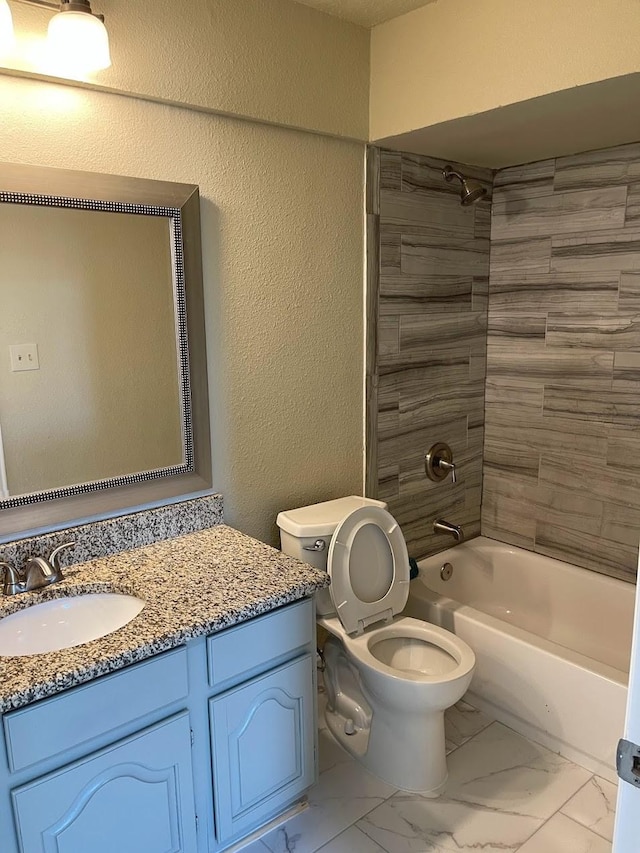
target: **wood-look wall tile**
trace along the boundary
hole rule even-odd
[[[545,337],[547,317],[546,313],[520,313],[515,317],[509,314],[492,311],[488,317],[488,336],[491,346],[501,343],[516,347],[525,342],[545,342]]]
[[[595,422],[608,424],[613,422],[615,403],[610,390],[546,385],[544,392],[544,416],[550,419],[558,416],[568,420]]]
[[[555,171],[555,159],[549,159],[543,161],[506,168],[496,172],[494,179],[494,200],[503,200],[525,198],[530,198],[549,195],[553,190],[553,183]]]
[[[551,260],[551,270],[558,272],[598,271],[619,272],[636,270],[640,263],[640,227],[636,226],[606,231],[595,231],[569,236],[552,237]]]
[[[381,230],[380,239],[380,272],[381,276],[387,274],[396,274],[401,272],[401,235],[397,234],[388,234]]]
[[[627,199],[625,223],[632,225],[640,223],[640,182],[635,183],[629,183],[627,190]]]
[[[480,276],[487,275],[489,268],[489,241],[455,236],[443,237],[415,236],[403,233],[401,240],[401,269],[403,273],[415,275],[449,275]]]
[[[640,352],[623,351],[614,353],[614,362],[613,381],[612,386],[613,390],[624,391],[635,393],[640,395]]]
[[[558,348],[536,351],[531,344],[525,352],[525,357],[516,361],[514,357],[515,353],[506,348],[502,349],[490,345],[488,349],[487,376],[492,379],[499,377],[540,382],[573,387],[585,387],[595,390],[601,389],[608,390],[611,386],[613,366],[613,352],[593,350],[577,351],[570,348]]]
[[[472,310],[488,313],[489,296],[489,276],[474,277],[472,281]]]
[[[426,194],[447,192],[459,199],[459,184],[446,182],[441,171],[448,164],[469,178],[473,178],[481,183],[487,191],[487,199],[490,200],[492,195],[493,177],[492,170],[486,168],[461,164],[454,161],[445,161],[425,156],[404,153],[402,157],[403,174],[402,179],[402,190],[408,192],[417,192]]]
[[[474,204],[472,209],[474,213],[474,237],[479,239],[490,240],[491,234],[491,202],[487,200],[482,200]]]
[[[507,273],[492,273],[490,280],[490,313],[529,313],[543,309],[551,311],[566,312],[574,311],[578,306],[583,312],[596,313],[617,310],[618,304],[619,273],[608,275],[601,273],[550,273],[539,275]],[[640,282],[637,297],[640,306]],[[627,310],[634,310],[634,306],[629,306]]]
[[[499,378],[491,377],[486,379],[485,388],[485,405],[487,413],[494,409],[498,412],[511,407],[521,413],[521,421],[528,423],[532,418],[542,415],[543,393],[543,387],[540,383],[535,384],[513,380],[503,380]]]
[[[640,472],[640,432],[636,424],[629,425],[613,424],[608,431],[607,437],[606,466],[623,471],[631,470],[635,472]]]
[[[486,362],[487,364],[486,354],[482,355],[474,355],[469,356],[469,366],[467,378],[469,382],[479,382],[484,394],[484,385],[486,374]]]
[[[550,272],[551,238],[546,237],[525,240],[516,240],[492,241],[490,263],[491,277],[496,273],[503,273],[514,270],[532,273],[546,273]]]
[[[530,420],[524,419],[517,406],[509,408],[494,409],[488,406],[485,411],[485,424],[488,440],[499,446],[504,442],[516,447],[520,445],[525,450],[546,454],[551,447],[555,453],[566,454],[568,458],[574,456],[601,456],[606,445],[608,431],[610,427],[606,422],[582,424],[566,419],[546,418],[541,414],[532,416]]]
[[[381,197],[384,191],[400,191],[402,183],[402,154],[398,152],[386,150],[380,150],[380,168],[379,185]]]
[[[455,234],[462,237],[470,238],[474,237],[475,221],[473,208],[463,207],[456,196],[440,193],[433,193],[429,195],[416,195],[404,192],[386,192],[381,195],[380,210],[382,227],[399,226],[407,233],[429,233],[446,235]],[[490,239],[487,233],[486,240]]]
[[[446,312],[454,313],[472,310],[474,306],[472,302],[474,291],[474,279],[470,276],[411,276],[402,274],[393,276],[385,275],[380,278],[380,300],[379,304],[380,316],[386,316],[390,314],[428,314]]]
[[[589,188],[608,187],[627,184],[634,180],[640,180],[640,143],[633,144],[557,158],[554,185],[555,189],[560,191],[570,189],[580,190]]]
[[[381,356],[398,355],[399,351],[399,317],[395,316],[380,316],[378,324],[378,354]]]
[[[576,313],[560,313],[552,312],[548,313],[546,342],[548,346],[606,349],[640,349],[640,315],[622,312],[602,314],[587,314],[580,311]]]
[[[624,226],[625,220],[627,190],[626,186],[570,192],[515,200],[494,198],[492,210],[492,240],[513,240],[586,231],[609,230]]]
[[[467,417],[449,419],[434,419],[417,429],[402,431],[398,429],[394,434],[379,439],[379,466],[385,466],[399,464],[402,459],[415,453],[426,453],[433,444],[440,441],[446,441],[452,448],[461,447],[466,447],[467,439]]]
[[[537,484],[540,459],[540,453],[520,440],[511,442],[501,436],[499,440],[495,441],[485,437],[484,450],[484,467],[486,472],[499,475],[506,474],[517,476],[522,481],[529,480]]]
[[[411,352],[425,352],[436,350],[443,344],[449,344],[460,347],[467,346],[470,339],[474,339],[479,336],[485,337],[486,331],[486,317],[484,312],[470,312],[462,314],[440,314],[433,316],[426,315],[418,316],[406,315],[401,317],[400,326],[400,347],[403,354]]]
[[[399,424],[401,430],[413,430],[432,423],[436,420],[449,418],[453,416],[474,416],[482,421],[484,413],[484,389],[481,383],[468,383],[464,385],[452,385],[432,386],[424,389],[420,395],[400,395]]]
[[[490,536],[528,548],[532,548],[535,540],[535,522],[527,495],[527,485],[518,478],[514,479],[502,471],[495,472],[485,468],[481,516],[481,527],[484,535]]]
[[[619,298],[618,308],[622,311],[640,311],[640,273],[630,272],[624,272],[620,275]]]
[[[601,529],[601,534],[605,539],[612,540],[637,549],[640,542],[640,507],[630,507],[624,504],[606,503],[604,507],[604,511]]]
[[[586,458],[575,456],[570,459],[559,454],[554,455],[553,448],[550,454],[542,457],[540,467],[539,480],[541,484],[572,490],[579,494],[588,495],[606,503],[624,503],[640,508],[640,473],[629,469],[623,471],[602,465],[602,457]]]
[[[633,582],[635,578],[637,562],[637,549],[610,539],[605,539],[601,535],[574,531],[547,523],[539,522],[536,527],[535,542],[535,551],[559,559],[614,577]]]
[[[399,464],[391,464],[384,466],[378,466],[378,481],[376,493],[379,500],[388,500],[399,495]]]

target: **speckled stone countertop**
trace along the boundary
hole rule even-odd
[[[330,583],[327,575],[225,525],[217,525],[208,529],[72,566],[65,570],[65,580],[43,590],[0,598],[0,618],[34,603],[54,598],[91,592],[120,592],[138,596],[147,602],[140,614],[124,627],[105,637],[70,649],[22,657],[0,657],[0,713],[17,708],[177,646],[190,639],[217,631],[303,597]]]

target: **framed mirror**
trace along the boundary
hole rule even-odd
[[[210,487],[210,451],[198,190],[197,186],[0,163],[0,537],[8,535],[199,491]]]

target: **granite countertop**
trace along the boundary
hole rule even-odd
[[[0,618],[29,605],[59,597],[94,592],[119,592],[137,596],[146,601],[144,609],[126,626],[100,639],[65,650],[20,657],[0,657],[0,713],[17,708],[177,646],[192,638],[215,632],[301,598],[330,583],[327,575],[225,525],[218,525],[204,530],[72,566],[64,570],[65,580],[43,590],[0,598]]]

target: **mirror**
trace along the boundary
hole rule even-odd
[[[0,482],[0,534],[117,509],[207,488],[211,483],[199,222],[199,198],[196,186],[6,164],[0,166]]]

